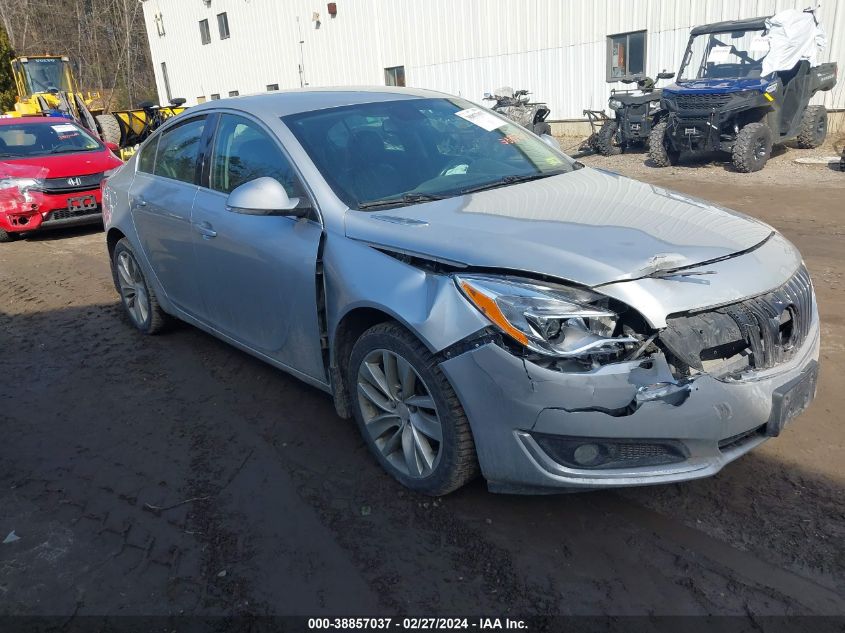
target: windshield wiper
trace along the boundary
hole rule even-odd
[[[93,151],[97,149],[96,147],[92,148],[82,148],[67,147],[63,148],[58,148],[51,150],[50,154],[56,154],[76,152],[84,152]]]
[[[406,206],[426,202],[441,200],[451,196],[433,194],[411,193],[407,193],[401,196],[392,198],[388,198],[361,203],[356,207],[360,210],[389,207],[395,207]]]
[[[567,173],[569,173],[564,171],[557,171],[553,172],[549,172],[524,175],[509,175],[493,181],[478,185],[459,190],[461,194],[467,194],[496,188],[510,185],[517,184]]]

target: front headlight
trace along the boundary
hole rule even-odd
[[[622,102],[616,99],[610,99],[609,102],[609,107],[613,110],[617,110],[622,108],[623,106]]]
[[[528,349],[541,354],[562,358],[568,358],[621,351],[625,345],[638,344],[639,340],[630,336],[614,336],[618,315],[607,308],[607,299],[595,293],[579,289],[547,286],[507,278],[482,275],[455,275],[455,281],[462,292],[473,305],[503,332]]]
[[[8,178],[0,178],[0,189],[5,189],[16,188],[22,193],[31,188],[39,187],[41,183],[40,179],[30,178],[18,178],[10,177]]]

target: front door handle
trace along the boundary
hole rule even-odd
[[[147,203],[143,196],[136,196],[134,201],[137,205],[142,207],[147,205]]]
[[[204,239],[211,239],[217,236],[217,233],[209,222],[203,222],[195,225],[195,229],[202,235]]]

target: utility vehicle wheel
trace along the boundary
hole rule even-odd
[[[596,143],[599,153],[604,156],[619,155],[622,151],[622,147],[617,143],[616,136],[618,129],[618,121],[612,120],[603,124],[598,133]]]
[[[803,116],[797,139],[798,148],[807,149],[817,148],[823,144],[827,133],[828,120],[827,111],[824,106],[808,106]]]
[[[115,247],[112,259],[112,270],[114,283],[119,292],[127,315],[134,326],[144,334],[156,334],[164,328],[170,318],[160,307],[154,291],[147,283],[142,270],[127,238],[122,238]]]
[[[112,114],[102,114],[95,117],[103,142],[112,143],[119,146],[121,143],[121,129],[118,121]]]
[[[533,132],[539,136],[546,135],[551,135],[551,127],[549,123],[545,122],[539,122],[533,125]]]
[[[770,158],[773,144],[773,136],[771,130],[767,124],[763,122],[749,124],[742,128],[737,137],[732,152],[732,162],[737,171],[744,173],[756,172],[762,169]]]
[[[11,233],[4,230],[0,227],[0,243],[5,243],[12,242],[18,238],[18,233]]]
[[[466,415],[451,385],[438,366],[438,362],[422,343],[400,325],[391,322],[377,325],[366,331],[354,345],[350,357],[347,379],[352,395],[354,414],[365,442],[384,469],[405,486],[415,491],[434,496],[444,495],[459,488],[477,475],[478,467],[473,439]]]
[[[675,165],[679,162],[680,152],[669,148],[666,138],[666,132],[668,125],[667,121],[663,120],[653,127],[648,138],[648,155],[653,164],[658,167],[666,167]]]

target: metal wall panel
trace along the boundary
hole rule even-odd
[[[196,0],[144,0],[144,11],[160,96],[165,95],[160,63],[166,62],[173,96],[184,96],[191,104],[214,93],[226,97],[233,89],[245,94],[265,91],[267,84],[278,84],[282,89],[300,87],[300,53],[304,62],[304,80],[311,86],[340,85],[383,85],[385,67],[405,65],[407,85],[440,90],[480,101],[484,93],[504,85],[531,90],[536,98],[549,102],[553,119],[578,119],[585,108],[604,109],[611,89],[626,86],[605,82],[607,35],[647,29],[647,72],[652,75],[664,69],[676,71],[692,26],[715,21],[767,15],[788,8],[802,9],[812,0],[454,0],[339,0],[337,18],[329,18],[323,1],[287,0]],[[823,58],[845,62],[845,0],[825,0],[821,15],[830,42]],[[845,109],[845,73],[835,90],[816,99],[830,108]],[[216,15],[226,11],[232,37],[219,40]],[[201,45],[198,22],[208,18],[212,37],[209,45]],[[157,36],[154,15],[162,14],[166,35]],[[319,29],[312,19],[312,13],[320,12]]]

